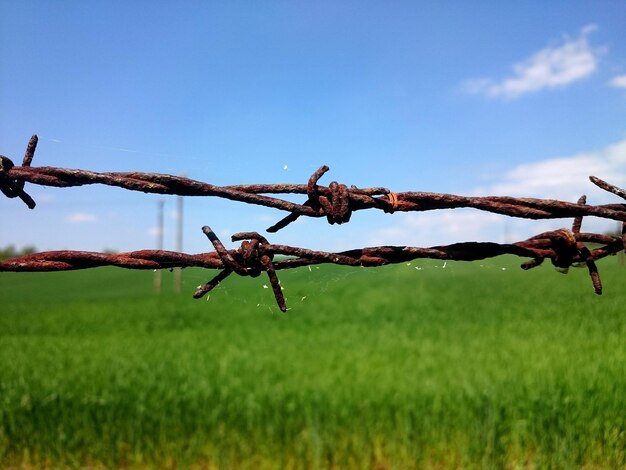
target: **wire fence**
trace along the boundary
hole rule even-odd
[[[418,212],[442,209],[469,208],[525,219],[550,219],[575,218],[571,228],[545,232],[517,243],[467,242],[426,248],[402,246],[385,246],[360,248],[334,253],[284,245],[275,245],[256,232],[236,233],[231,240],[243,242],[238,249],[227,250],[209,226],[201,228],[212,244],[215,251],[195,255],[161,250],[145,250],[115,254],[65,250],[37,253],[0,262],[0,271],[54,271],[84,269],[102,266],[116,266],[131,269],[156,269],[193,266],[221,270],[217,276],[196,290],[194,298],[202,297],[231,274],[255,277],[265,272],[268,276],[279,308],[283,311],[287,309],[276,271],[323,263],[368,267],[404,262],[419,258],[472,261],[510,254],[531,259],[522,264],[522,269],[530,269],[549,259],[558,270],[565,272],[572,266],[587,266],[595,292],[601,295],[602,287],[595,260],[624,251],[626,244],[626,204],[588,205],[584,195],[575,203],[550,199],[502,197],[475,197],[425,192],[393,192],[383,187],[363,188],[332,182],[327,186],[318,185],[318,181],[330,168],[321,166],[305,184],[249,184],[220,186],[173,175],[137,172],[97,172],[75,169],[31,166],[37,143],[37,135],[30,139],[21,167],[16,165],[7,157],[0,155],[0,191],[9,198],[20,198],[31,210],[37,205],[25,190],[25,183],[61,187],[101,184],[147,193],[168,194],[186,196],[210,196],[279,209],[290,213],[266,230],[275,233],[301,216],[326,217],[330,224],[348,223],[354,210],[379,209],[388,212]],[[622,236],[580,232],[583,216],[593,216],[622,222]],[[591,175],[590,180],[597,186],[626,200],[626,191]],[[304,194],[307,198],[301,205],[268,194]]]

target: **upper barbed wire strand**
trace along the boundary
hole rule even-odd
[[[591,205],[550,199],[518,198],[503,196],[463,196],[450,194],[426,192],[390,192],[388,188],[378,187],[362,189],[333,182],[327,187],[318,185],[318,181],[328,170],[327,166],[320,167],[310,178],[307,184],[250,184],[219,186],[183,177],[164,174],[137,172],[98,172],[76,169],[30,166],[36,145],[36,136],[32,137],[28,147],[27,155],[22,166],[15,166],[9,158],[3,156],[0,168],[0,190],[9,197],[19,197],[32,209],[36,203],[24,192],[23,187],[26,182],[45,186],[66,187],[101,184],[147,193],[166,194],[185,196],[211,196],[268,207],[290,212],[288,216],[269,228],[268,232],[276,232],[301,216],[316,217],[327,217],[329,223],[346,224],[354,211],[375,208],[389,213],[398,212],[417,212],[443,209],[470,208],[524,219],[550,219],[592,216],[626,222],[626,204]],[[590,180],[599,187],[625,199],[626,191],[591,175]],[[263,194],[307,194],[307,200],[301,204]]]

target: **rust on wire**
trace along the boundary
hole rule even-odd
[[[559,272],[566,273],[571,266],[587,266],[596,294],[602,294],[602,286],[595,261],[626,250],[626,204],[588,205],[584,195],[576,203],[547,199],[505,197],[500,196],[474,197],[424,192],[392,192],[384,187],[364,188],[331,182],[328,187],[317,184],[329,169],[325,164],[313,173],[306,184],[246,184],[230,186],[218,186],[182,177],[162,174],[135,172],[97,172],[74,169],[30,166],[38,143],[36,134],[30,140],[21,166],[15,166],[9,158],[0,155],[0,191],[9,198],[19,198],[32,210],[36,203],[24,190],[25,183],[61,187],[101,184],[150,193],[190,196],[212,196],[279,209],[290,213],[267,231],[276,232],[302,216],[325,217],[330,224],[341,224],[349,222],[354,211],[375,208],[387,213],[462,208],[472,208],[513,217],[532,219],[574,218],[571,230],[561,229],[543,233],[523,241],[509,244],[486,242],[465,242],[426,248],[402,246],[388,246],[361,248],[335,253],[269,243],[266,238],[255,232],[233,234],[232,241],[242,241],[239,249],[227,250],[208,225],[202,229],[216,251],[194,255],[162,250],[145,250],[115,254],[78,251],[51,251],[13,258],[0,262],[0,271],[58,271],[94,268],[101,266],[116,266],[131,269],[153,269],[195,267],[221,270],[218,274],[195,291],[194,298],[201,298],[232,274],[254,277],[266,272],[279,309],[286,312],[287,306],[277,274],[281,270],[326,263],[350,266],[370,267],[404,262],[420,258],[466,261],[480,260],[507,254],[531,258],[520,266],[526,270],[537,266],[548,258]],[[622,236],[614,236],[581,232],[583,216],[593,216],[622,221]],[[626,191],[591,175],[591,183],[626,200]],[[301,205],[266,194],[303,194],[308,198]],[[594,245],[593,249],[588,248],[586,242]]]
[[[200,298],[216,287],[232,273],[242,276],[256,277],[263,273],[267,273],[278,306],[282,312],[287,310],[285,298],[276,272],[285,269],[329,263],[337,265],[371,267],[400,263],[422,258],[445,260],[475,261],[507,254],[532,258],[535,267],[545,259],[550,259],[555,267],[563,272],[571,266],[587,264],[595,292],[601,295],[602,289],[595,261],[623,250],[622,237],[586,233],[576,233],[563,229],[543,233],[526,240],[510,244],[502,244],[487,242],[466,242],[426,248],[403,246],[388,246],[361,248],[335,253],[269,243],[264,237],[254,232],[239,233],[232,236],[232,241],[242,241],[240,248],[227,250],[212,229],[206,226],[202,229],[216,251],[194,255],[162,250],[144,250],[125,253],[113,254],[79,251],[55,251],[38,253],[0,261],[0,271],[26,272],[60,271],[86,269],[104,266],[112,266],[142,270],[181,267],[197,267],[222,270],[215,277],[197,289],[192,297]],[[583,243],[592,243],[600,246],[590,251]],[[522,268],[527,269],[531,266],[524,262]],[[283,256],[278,260],[273,260],[276,255]]]
[[[471,208],[518,218],[535,219],[548,219],[593,216],[626,222],[626,204],[591,205],[546,199],[487,196],[474,197],[426,192],[393,192],[383,187],[363,188],[332,182],[327,187],[319,185],[318,181],[330,169],[324,165],[314,172],[306,184],[250,184],[219,186],[187,178],[163,174],[136,172],[99,172],[51,167],[34,167],[30,166],[36,143],[36,136],[32,137],[23,166],[15,166],[9,158],[2,156],[0,167],[0,190],[9,197],[19,197],[32,209],[36,204],[24,191],[23,186],[26,182],[45,186],[62,187],[102,184],[146,193],[167,194],[186,196],[211,196],[279,209],[291,213],[267,230],[275,233],[301,216],[316,217],[326,217],[330,224],[341,224],[349,221],[354,211],[375,208],[389,213],[398,212],[416,212],[442,209]],[[597,186],[626,199],[626,192],[592,175],[591,180]],[[300,205],[268,194],[304,194],[308,199]]]
[[[9,173],[14,169],[14,164],[10,159],[4,156],[0,155],[0,191],[6,196],[10,198],[19,197],[30,209],[34,209],[36,205],[35,201],[24,191],[25,180],[17,178],[12,178]],[[26,168],[30,167],[36,148],[38,141],[37,135],[33,135],[28,144],[22,164],[22,168]]]

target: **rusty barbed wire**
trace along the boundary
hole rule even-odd
[[[375,208],[391,213],[399,211],[423,211],[466,207],[516,217],[532,219],[551,219],[573,217],[572,229],[561,229],[543,233],[523,241],[506,244],[487,242],[465,242],[426,248],[403,246],[386,246],[361,248],[335,253],[269,243],[266,238],[255,232],[236,233],[231,240],[243,242],[238,249],[227,250],[213,231],[207,225],[202,229],[216,251],[194,255],[162,250],[144,250],[115,254],[67,250],[37,253],[0,261],[0,271],[56,271],[86,269],[102,266],[116,266],[131,269],[152,269],[196,267],[221,270],[215,277],[196,290],[193,297],[201,298],[233,273],[254,278],[266,272],[280,310],[286,311],[287,307],[276,271],[325,263],[349,266],[371,267],[405,262],[420,258],[463,261],[474,261],[508,254],[530,258],[520,266],[526,270],[538,266],[547,258],[561,272],[567,272],[571,266],[587,266],[596,295],[602,293],[602,285],[595,261],[626,250],[626,204],[588,205],[584,195],[576,203],[547,199],[500,197],[474,197],[424,192],[392,192],[385,188],[359,188],[332,181],[328,187],[318,185],[318,181],[328,170],[327,166],[320,167],[309,179],[306,185],[290,184],[249,184],[230,186],[217,186],[181,177],[161,174],[134,172],[99,172],[49,167],[30,167],[38,141],[35,134],[29,142],[22,166],[15,166],[9,158],[0,155],[0,191],[10,198],[18,197],[32,209],[36,203],[24,190],[25,183],[62,187],[101,184],[150,193],[190,196],[213,196],[285,210],[291,213],[268,229],[269,233],[280,230],[301,216],[324,217],[332,224],[347,223],[355,210]],[[583,216],[594,216],[622,221],[622,237],[580,232]],[[626,191],[591,175],[590,180],[601,188],[626,200]],[[306,194],[307,200],[301,205],[262,194]],[[594,249],[587,248],[586,243],[594,244]]]
[[[219,186],[187,178],[163,174],[136,172],[101,172],[51,167],[32,167],[31,164],[37,143],[36,134],[30,140],[22,166],[15,166],[8,157],[0,156],[0,190],[9,198],[19,197],[31,209],[35,207],[35,202],[24,190],[25,183],[56,187],[68,187],[95,184],[102,184],[140,192],[189,196],[211,196],[279,209],[291,213],[266,230],[275,233],[301,216],[316,217],[326,217],[330,224],[341,224],[349,221],[353,212],[373,208],[389,213],[398,212],[416,212],[442,209],[471,208],[518,218],[535,219],[553,219],[592,216],[626,222],[626,204],[589,205],[580,201],[574,203],[550,199],[518,198],[503,196],[465,196],[427,192],[394,192],[382,187],[364,188],[350,187],[333,181],[327,187],[318,185],[318,181],[330,169],[324,165],[311,176],[306,184],[248,184]],[[591,183],[626,200],[626,191],[591,175]],[[306,202],[299,204],[266,194],[302,194],[307,196]]]
[[[195,291],[193,298],[201,298],[217,286],[231,274],[254,277],[267,273],[278,307],[283,312],[287,311],[286,303],[276,271],[326,263],[357,267],[373,267],[400,263],[422,258],[463,261],[475,261],[507,254],[532,258],[520,266],[526,270],[537,266],[548,258],[560,272],[567,272],[570,266],[587,266],[591,277],[595,293],[602,294],[602,286],[595,261],[624,250],[622,237],[579,232],[562,229],[542,233],[529,239],[511,244],[501,244],[489,242],[465,242],[426,248],[403,246],[385,246],[361,248],[335,253],[269,243],[266,238],[255,232],[246,232],[234,234],[231,241],[242,241],[240,248],[227,250],[212,229],[205,225],[202,229],[216,251],[196,255],[160,250],[144,250],[115,254],[80,251],[51,251],[17,257],[0,262],[0,271],[27,272],[61,271],[86,269],[104,266],[113,266],[138,270],[196,267],[222,270],[216,276]],[[591,250],[583,243],[592,243],[599,246]]]

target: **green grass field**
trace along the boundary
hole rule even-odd
[[[310,468],[626,468],[626,268],[613,257],[599,263],[606,294],[595,296],[585,270],[573,270],[565,277],[547,265],[528,272],[518,269],[518,259],[502,258],[478,263],[417,262],[374,269],[323,267],[280,273],[290,311],[280,314],[263,279],[230,278],[211,294],[209,301],[191,299],[192,290],[215,273],[186,270],[184,294],[152,294],[152,272],[134,272],[113,268],[71,273],[0,274],[0,467]],[[164,273],[165,285],[170,285],[171,273]]]

